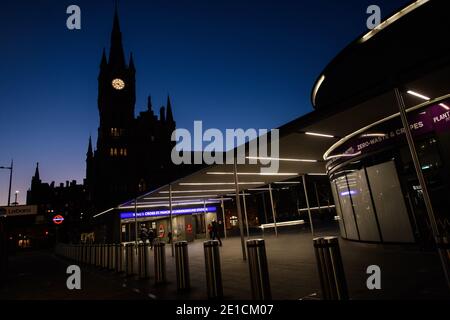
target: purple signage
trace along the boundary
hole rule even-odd
[[[196,213],[211,212],[216,212],[216,207],[213,206],[209,207],[193,208],[173,209],[171,214],[176,215],[184,215]],[[162,216],[166,216],[170,215],[170,210],[151,210],[153,211],[149,211],[137,212],[137,218],[153,217]],[[135,218],[135,213],[133,212],[125,212],[120,214],[120,218],[123,219],[128,219]]]
[[[341,162],[364,153],[370,152],[385,146],[390,143],[394,143],[404,139],[404,130],[400,118],[390,120],[370,129],[367,133],[354,138],[344,144],[332,152],[329,156],[331,160],[329,164]],[[450,101],[444,101],[444,103],[436,104],[420,110],[408,115],[412,136],[419,136],[429,132],[441,132],[450,131]],[[375,132],[371,135],[369,132]]]

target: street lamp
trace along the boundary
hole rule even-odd
[[[11,164],[10,167],[8,167],[0,166],[0,169],[3,169],[10,170],[9,187],[8,195],[8,199],[7,203],[9,207],[10,205],[11,189],[12,181],[13,165],[13,160],[11,160]]]
[[[16,206],[18,205],[18,200],[17,202],[18,198],[17,200],[18,196],[18,194],[21,192],[17,191],[15,193],[15,202],[12,204]]]

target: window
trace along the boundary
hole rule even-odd
[[[111,128],[110,131],[111,136],[114,137],[119,137],[123,135],[123,129],[117,128]]]
[[[118,157],[116,156],[125,157],[128,155],[127,148],[110,148],[110,156],[113,157]]]
[[[235,227],[236,225],[237,227],[238,221],[238,217],[236,216],[231,216],[230,218],[230,222],[231,226]]]

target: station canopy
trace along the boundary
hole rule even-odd
[[[319,98],[314,110],[284,125],[279,128],[279,170],[277,174],[261,174],[261,168],[268,167],[258,161],[257,164],[238,164],[237,169],[240,192],[250,193],[266,190],[270,183],[273,187],[277,184],[290,182],[300,183],[302,175],[326,175],[326,169],[324,155],[333,145],[335,146],[358,131],[399,112],[398,105],[393,88],[398,87],[401,92],[408,110],[421,105],[437,103],[450,96],[450,67],[448,49],[444,52],[448,60],[436,59],[428,63],[423,62],[418,68],[419,73],[413,72],[411,64],[416,47],[421,55],[424,50],[424,44],[408,36],[409,41],[408,46],[411,50],[403,67],[401,58],[397,60],[395,69],[381,71],[369,69],[372,64],[377,70],[383,65],[377,58],[377,53],[369,50],[361,50],[361,46],[375,47],[371,44],[376,41],[378,49],[384,60],[389,59],[386,51],[396,51],[395,47],[383,47],[383,38],[387,39],[390,46],[396,45],[392,39],[399,36],[411,27],[420,28],[416,20],[421,18],[421,12],[429,13],[431,6],[427,3],[410,17],[401,17],[399,27],[391,26],[379,32],[370,39],[363,42],[357,40],[348,47],[329,64],[322,74],[321,81],[313,89],[312,96],[317,95]],[[223,198],[228,199],[235,196],[234,164],[217,164],[208,166],[158,189],[139,196],[119,206],[118,209],[132,209],[136,200],[138,209],[156,207],[168,207],[170,185],[172,190],[172,206],[181,206],[215,202]],[[342,85],[347,83],[355,83],[354,77],[358,77],[357,83],[371,83],[373,73],[384,84],[376,90],[366,89],[361,84],[359,93],[353,92],[355,87]],[[440,25],[435,23],[424,29],[426,33],[421,35],[425,40],[429,36],[433,38],[448,31],[440,29]],[[356,60],[360,61],[356,65],[366,65],[366,73],[351,69]],[[449,46],[443,37],[437,46]],[[342,100],[334,100],[330,97],[342,97]],[[319,85],[323,86],[326,93],[322,93]],[[436,52],[435,48],[431,47],[427,49]],[[347,98],[358,95],[358,99]],[[409,77],[401,77],[407,73]],[[417,61],[422,57],[418,54]],[[398,42],[404,47],[404,42]],[[346,71],[342,73],[343,65]],[[424,70],[423,65],[429,66]],[[437,58],[431,55],[430,59]],[[376,60],[376,65],[371,63]]]

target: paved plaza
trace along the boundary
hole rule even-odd
[[[11,258],[8,282],[0,291],[0,299],[185,299],[206,299],[206,283],[202,239],[189,244],[189,258],[192,290],[183,294],[177,293],[174,259],[171,255],[171,247],[166,245],[167,269],[167,284],[154,285],[153,273],[149,279],[142,280],[89,266],[82,266],[82,290],[67,291],[65,269],[71,262],[56,256],[51,252],[34,252],[22,253]],[[340,240],[342,256],[351,299],[417,299],[450,298],[440,267],[438,256],[434,253],[424,252],[414,246],[382,245],[364,244]],[[265,235],[271,285],[273,299],[282,300],[315,299],[320,298],[320,287],[311,235],[307,229],[283,231],[277,236]],[[237,236],[223,240],[223,245],[220,249],[225,299],[251,299],[248,265],[242,259],[240,240]],[[382,273],[382,290],[368,290],[366,286],[366,268],[370,265],[379,265]],[[318,231],[316,235],[336,235],[335,229],[324,229]],[[151,272],[153,272],[153,255],[150,256]]]

